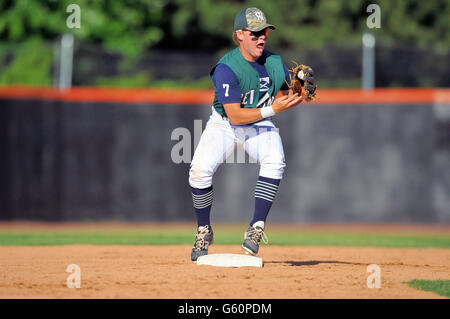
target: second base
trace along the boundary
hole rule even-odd
[[[223,267],[263,267],[263,259],[259,257],[252,256],[241,254],[211,254],[209,255],[200,256],[197,260],[197,265],[207,265]]]

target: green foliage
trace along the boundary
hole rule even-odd
[[[399,41],[424,46],[435,46],[448,47],[450,43],[450,3],[445,0],[430,1],[426,2],[419,0],[403,0],[397,1],[385,0],[373,1],[363,0],[339,1],[319,0],[315,1],[303,0],[281,0],[277,1],[257,0],[232,1],[228,0],[173,0],[169,2],[174,8],[166,19],[170,21],[168,31],[169,35],[184,43],[195,41],[200,49],[205,44],[200,41],[211,36],[229,39],[224,46],[232,46],[231,37],[235,15],[238,11],[246,7],[258,7],[265,13],[269,22],[277,26],[277,31],[271,32],[269,40],[270,44],[276,47],[291,47],[304,46],[319,48],[329,44],[352,43],[360,43],[362,33],[368,30],[366,23],[367,19],[371,13],[366,11],[368,5],[377,2],[381,9],[381,28],[372,30],[382,39],[389,42]],[[196,38],[192,38],[192,28],[201,30]]]
[[[154,0],[148,1],[144,0],[122,1],[98,0],[79,0],[75,2],[80,8],[81,28],[68,29],[66,22],[72,12],[66,12],[68,5],[74,3],[72,0],[16,0],[0,2],[0,42],[21,43],[32,37],[38,37],[48,40],[54,40],[64,33],[73,33],[78,40],[97,43],[101,44],[107,49],[122,53],[128,57],[135,57],[162,39],[163,33],[160,25],[163,13],[163,0]]]
[[[398,1],[380,0],[379,3],[382,9],[382,23],[381,28],[376,32],[378,37],[387,41],[415,44],[424,47],[430,46],[449,49],[450,41],[450,8],[450,3],[447,1],[424,1],[418,0]]]
[[[66,23],[72,12],[67,12],[68,5],[75,3],[71,0],[1,0],[0,5],[0,47],[6,44],[19,48],[17,54],[6,62],[4,51],[0,53],[0,77],[3,84],[15,83],[49,85],[51,76],[50,55],[42,44],[57,41],[63,33],[73,33],[77,43],[90,43],[100,46],[104,51],[121,54],[124,58],[120,66],[120,72],[127,74],[137,73],[131,67],[150,49],[202,50],[212,52],[222,52],[234,46],[231,36],[236,12],[247,7],[257,7],[264,11],[269,22],[277,26],[277,30],[271,31],[268,41],[269,46],[278,49],[296,49],[304,47],[320,49],[330,45],[360,45],[362,33],[368,30],[366,23],[368,17],[367,6],[375,2],[381,7],[381,28],[371,30],[379,40],[386,44],[401,43],[424,48],[433,48],[447,53],[450,43],[450,2],[446,0],[423,1],[419,0],[354,0],[350,1],[326,0],[280,0],[276,1],[262,0],[131,0],[125,1],[103,0],[76,0],[81,10],[81,29],[69,29]],[[124,76],[111,80],[100,78],[94,82],[104,85],[118,85],[139,86],[148,84],[140,73],[131,77],[129,84]],[[42,61],[31,68],[33,61]]]
[[[0,42],[22,42],[36,36],[51,41],[65,32],[73,32],[79,40],[98,43],[111,50],[117,51],[131,57],[140,54],[146,49],[156,46],[166,47],[177,42],[180,47],[193,44],[200,49],[207,48],[210,38],[216,37],[229,39],[215,50],[232,45],[231,36],[235,16],[238,11],[246,7],[256,6],[265,12],[269,22],[277,26],[278,30],[271,33],[271,40],[275,46],[294,46],[304,45],[321,47],[329,43],[360,42],[360,34],[367,29],[366,20],[370,13],[366,12],[367,6],[375,1],[362,0],[342,1],[277,0],[279,1],[255,0],[232,1],[228,0],[145,0],[122,1],[100,0],[76,0],[81,10],[81,29],[68,29],[65,22],[71,13],[65,11],[72,0],[10,0],[0,2]],[[381,10],[382,25],[380,29],[372,30],[387,41],[402,41],[425,45],[439,45],[448,47],[450,43],[450,3],[445,0],[426,1],[418,0],[377,0]]]
[[[0,85],[11,85],[18,84],[23,85],[46,86],[51,86],[52,84],[51,70],[53,58],[52,50],[45,45],[40,39],[33,38],[28,40],[16,49],[14,59],[2,71],[0,74]],[[0,58],[0,65],[5,63],[1,60],[5,60],[8,55],[6,50],[1,50],[5,53]]]
[[[414,288],[422,290],[434,292],[442,296],[449,297],[450,299],[450,280],[420,280],[416,279],[411,281],[407,282],[408,285]]]

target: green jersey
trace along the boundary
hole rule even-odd
[[[237,78],[241,94],[241,107],[246,108],[255,108],[263,106],[265,101],[273,101],[278,92],[285,82],[285,70],[280,56],[264,50],[262,55],[259,60],[264,66],[270,79],[271,86],[266,91],[264,95],[260,94],[260,77],[258,72],[242,55],[238,47],[224,56],[212,69],[210,75],[211,79],[218,64],[223,64],[229,67],[233,72]],[[222,103],[219,102],[217,89],[215,86],[215,95],[213,105],[217,112],[223,116],[227,116]]]

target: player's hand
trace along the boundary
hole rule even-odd
[[[288,109],[294,107],[298,105],[303,101],[303,97],[299,96],[299,94],[298,93],[292,94],[291,93],[288,95],[284,95],[275,99],[272,105],[272,107],[275,113],[279,113]]]

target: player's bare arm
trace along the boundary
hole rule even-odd
[[[246,108],[242,108],[240,103],[224,103],[224,107],[230,121],[234,125],[242,125],[255,122],[264,119],[260,108],[252,109]],[[275,114],[280,113],[290,108],[294,107],[298,105],[302,102],[303,98],[297,94],[289,94],[289,90],[285,90],[286,94],[276,98],[271,106]]]

